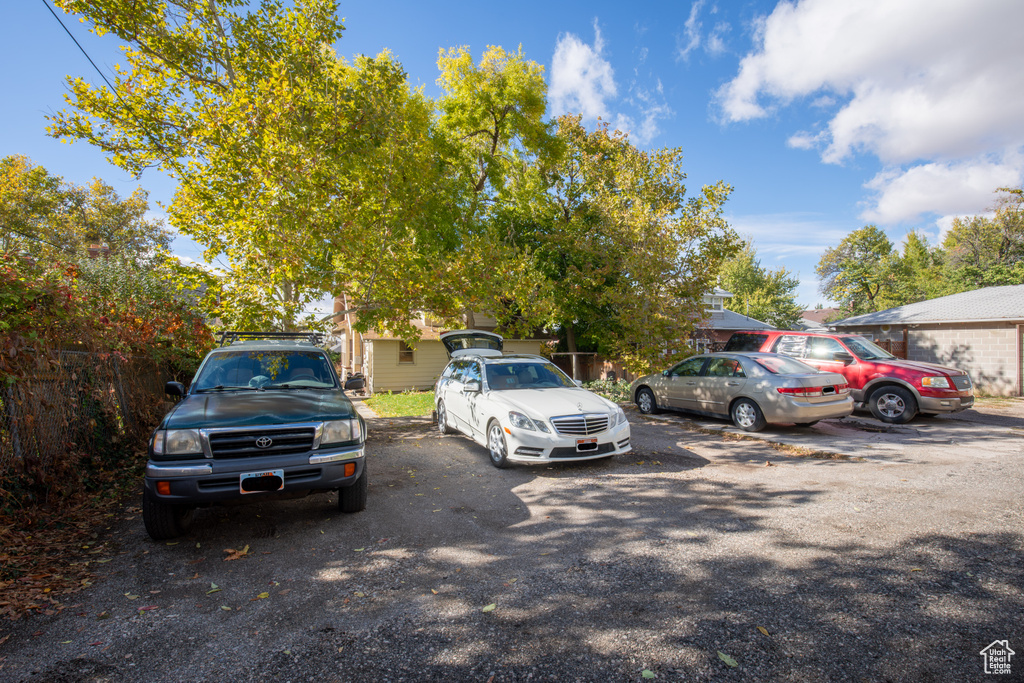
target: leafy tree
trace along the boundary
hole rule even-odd
[[[720,215],[731,188],[723,183],[705,188],[699,196],[686,199],[680,149],[643,152],[632,145],[626,135],[602,125],[590,133],[582,128],[579,116],[564,116],[557,120],[559,149],[542,170],[540,181],[546,191],[534,195],[532,203],[522,205],[522,214],[507,220],[509,237],[529,256],[545,280],[539,291],[549,297],[550,323],[563,332],[568,349],[589,348],[618,359],[637,372],[664,361],[665,348],[679,348],[679,341],[687,338],[700,314],[702,296],[713,284],[719,262],[732,250],[734,235]]]
[[[942,244],[948,259],[947,277],[953,291],[964,291],[981,287],[1024,283],[1024,188],[999,188],[1000,195],[991,215],[984,215],[955,219]]]
[[[86,247],[100,244],[123,257],[137,259],[150,256],[153,252],[170,244],[171,234],[163,228],[162,221],[146,219],[148,207],[147,193],[140,188],[123,200],[111,186],[95,178],[86,186],[77,186],[33,163],[26,156],[13,155],[0,159],[0,226],[4,227],[0,239],[0,251],[19,251],[36,257],[73,256],[83,254]]]
[[[751,242],[747,241],[742,246],[739,252],[723,263],[719,275],[719,284],[735,296],[725,304],[727,308],[782,329],[792,329],[798,324],[803,309],[796,301],[795,291],[800,281],[785,268],[774,270],[762,267]]]
[[[816,271],[820,281],[819,288],[822,294],[839,303],[847,315],[855,315],[882,310],[898,304],[899,289],[902,273],[899,255],[883,231],[872,224],[852,232],[837,246],[826,250],[819,261]]]

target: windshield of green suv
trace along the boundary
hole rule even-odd
[[[882,360],[895,358],[896,357],[865,338],[858,336],[841,338],[846,346],[858,357],[863,360]]]
[[[336,384],[327,358],[321,352],[294,350],[238,350],[213,353],[204,364],[193,386],[196,392],[251,389],[334,388]]]
[[[561,387],[576,387],[574,381],[551,363],[531,362],[513,362],[509,363],[486,363],[486,377],[489,388],[493,391],[520,389],[531,389]]]

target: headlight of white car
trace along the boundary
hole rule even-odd
[[[509,422],[514,427],[530,431],[538,430],[545,433],[551,432],[545,422],[541,420],[534,420],[519,412],[515,411],[509,411]]]
[[[154,435],[152,447],[154,455],[181,455],[202,453],[202,448],[198,430],[159,430]]]
[[[360,440],[361,436],[361,428],[358,419],[348,419],[344,420],[326,421],[323,424],[323,431],[321,439],[321,445]]]
[[[615,411],[612,415],[612,419],[611,423],[613,427],[623,423],[628,422],[625,414],[621,407],[616,406]]]

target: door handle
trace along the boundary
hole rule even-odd
[[[696,382],[694,381],[687,381],[686,384],[689,385],[696,385]]]
[[[729,386],[737,386],[740,384],[737,382],[727,382],[726,385]]]

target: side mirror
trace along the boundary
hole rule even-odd
[[[835,352],[832,357],[833,361],[842,362],[847,365],[854,362],[854,356],[847,352]]]
[[[481,383],[476,380],[472,380],[464,383],[464,391],[470,393],[479,393],[481,390]]]
[[[351,390],[359,390],[363,389],[365,385],[365,381],[363,377],[350,377],[344,384],[344,390],[348,391]]]
[[[665,369],[667,370],[663,370],[661,373],[662,376],[667,377],[670,375],[669,370]]]
[[[575,385],[579,387],[582,387],[583,383],[583,381],[581,380],[574,380]]]
[[[180,397],[185,395],[185,386],[180,382],[174,381],[170,381],[165,384],[165,393],[172,396],[178,396]]]

